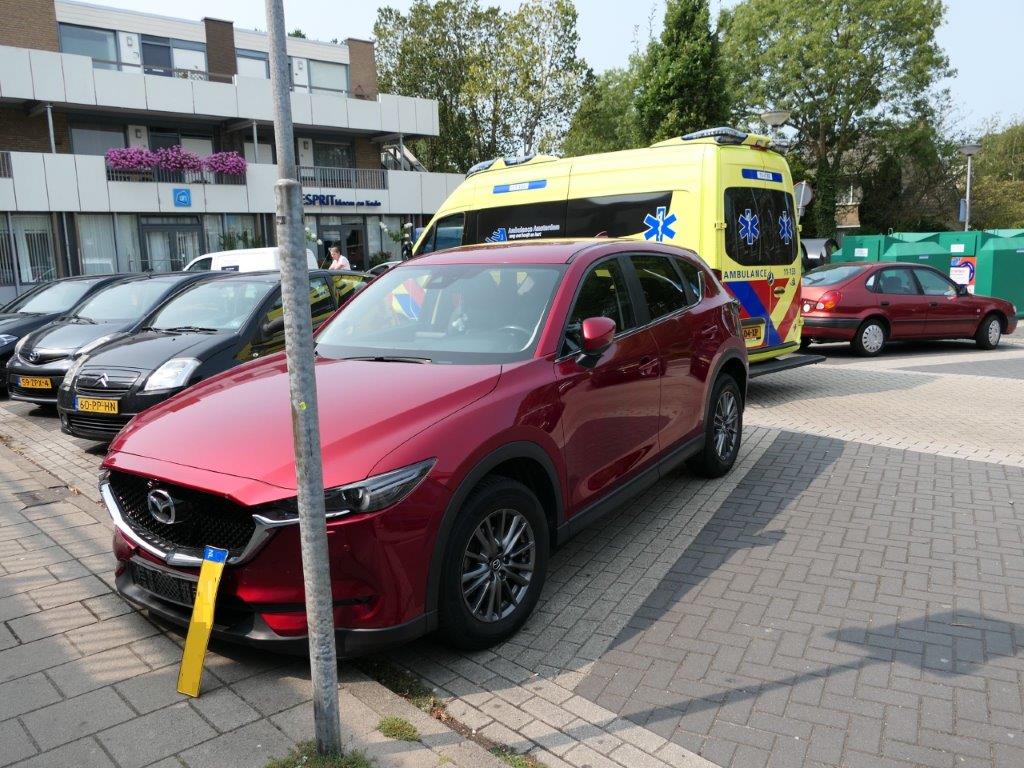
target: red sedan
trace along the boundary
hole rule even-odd
[[[877,355],[889,340],[946,339],[973,338],[981,349],[995,349],[1003,334],[1013,333],[1017,323],[1015,305],[1001,299],[972,294],[934,268],[900,263],[879,263],[861,264],[839,263],[812,270],[803,277],[802,287],[803,341],[805,345],[812,342],[849,341],[856,352],[865,356]]]
[[[348,655],[439,629],[454,644],[477,648],[507,637],[525,622],[542,589],[550,549],[685,463],[706,476],[721,476],[733,466],[740,444],[748,367],[735,304],[706,265],[692,253],[666,246],[604,239],[599,241],[505,244],[448,250],[404,263],[381,275],[322,328],[316,340],[328,536],[339,652]],[[172,623],[187,624],[204,544],[230,551],[219,593],[214,636],[237,641],[303,648],[307,629],[296,510],[291,418],[285,362],[279,354],[209,379],[142,413],[119,434],[105,460],[101,491],[116,527],[117,588],[127,599]]]

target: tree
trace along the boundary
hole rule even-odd
[[[816,228],[820,237],[833,233],[837,184],[844,173],[844,161],[865,137],[873,135],[881,123],[892,125],[905,123],[928,109],[939,81],[953,73],[934,36],[945,15],[942,0],[745,0],[721,15],[719,25],[723,33],[723,55],[729,66],[730,90],[739,97],[735,116],[750,121],[767,108],[790,110],[790,123],[797,131],[795,151],[805,154],[814,171]]]
[[[505,13],[494,7],[480,7],[478,0],[440,0],[432,6],[428,0],[414,0],[406,14],[389,7],[379,9],[375,28],[379,79],[383,91],[438,100],[440,137],[414,142],[413,150],[425,165],[435,170],[464,171],[475,162],[501,155],[557,149],[569,127],[569,119],[578,106],[589,71],[577,54],[576,10],[569,0],[528,0],[513,12]]]
[[[974,182],[972,187],[971,224],[976,229],[996,228],[1024,228],[1024,122],[1018,122],[1003,128],[993,126],[980,141],[981,148],[974,160]],[[965,177],[966,169],[961,164],[961,177]]]
[[[725,123],[730,113],[725,74],[720,63],[720,46],[717,33],[711,30],[708,0],[669,0],[660,39],[651,42],[640,70],[638,95],[636,103],[640,132],[645,142],[656,141]]]
[[[304,39],[308,37],[300,28],[296,28],[287,34],[290,37]]]
[[[627,68],[612,69],[590,78],[584,89],[584,94],[579,107],[572,119],[562,147],[564,154],[571,156],[636,148],[644,144],[640,134],[636,105],[636,94],[641,57],[633,55]]]

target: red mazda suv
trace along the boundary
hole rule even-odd
[[[856,353],[865,356],[878,355],[889,340],[974,339],[981,349],[995,349],[1003,334],[1013,333],[1017,325],[1016,309],[1012,303],[998,298],[976,295],[930,266],[886,262],[882,263],[837,263],[817,268],[803,275],[801,297],[803,321],[802,343],[848,341]]]
[[[509,636],[524,622],[539,599],[551,549],[686,462],[703,476],[720,477],[733,466],[740,444],[748,367],[735,304],[706,265],[690,251],[654,244],[603,239],[466,246],[411,260],[383,274],[324,325],[315,340],[330,561],[339,654],[349,656],[440,629],[452,644],[480,648]],[[100,489],[115,524],[116,584],[121,594],[156,617],[183,626],[189,619],[204,545],[228,549],[215,618],[214,637],[302,651],[307,631],[298,529],[290,404],[285,360],[279,354],[211,378],[136,416],[110,445]]]

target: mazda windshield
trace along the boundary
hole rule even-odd
[[[555,288],[564,270],[560,266],[518,265],[450,264],[444,265],[405,266],[389,271],[372,283],[326,326],[317,337],[317,352],[323,357],[391,361],[449,363],[502,363],[528,358],[536,346]]]

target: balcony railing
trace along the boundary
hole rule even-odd
[[[303,186],[337,189],[387,189],[387,172],[382,169],[360,169],[320,166],[299,166],[299,180]]]
[[[247,182],[245,175],[224,174],[205,171],[175,171],[157,168],[142,170],[121,170],[107,167],[107,181],[126,182],[151,182],[193,184],[210,184],[243,185]]]
[[[11,159],[10,152],[6,151],[0,151],[0,178],[12,178]]]

